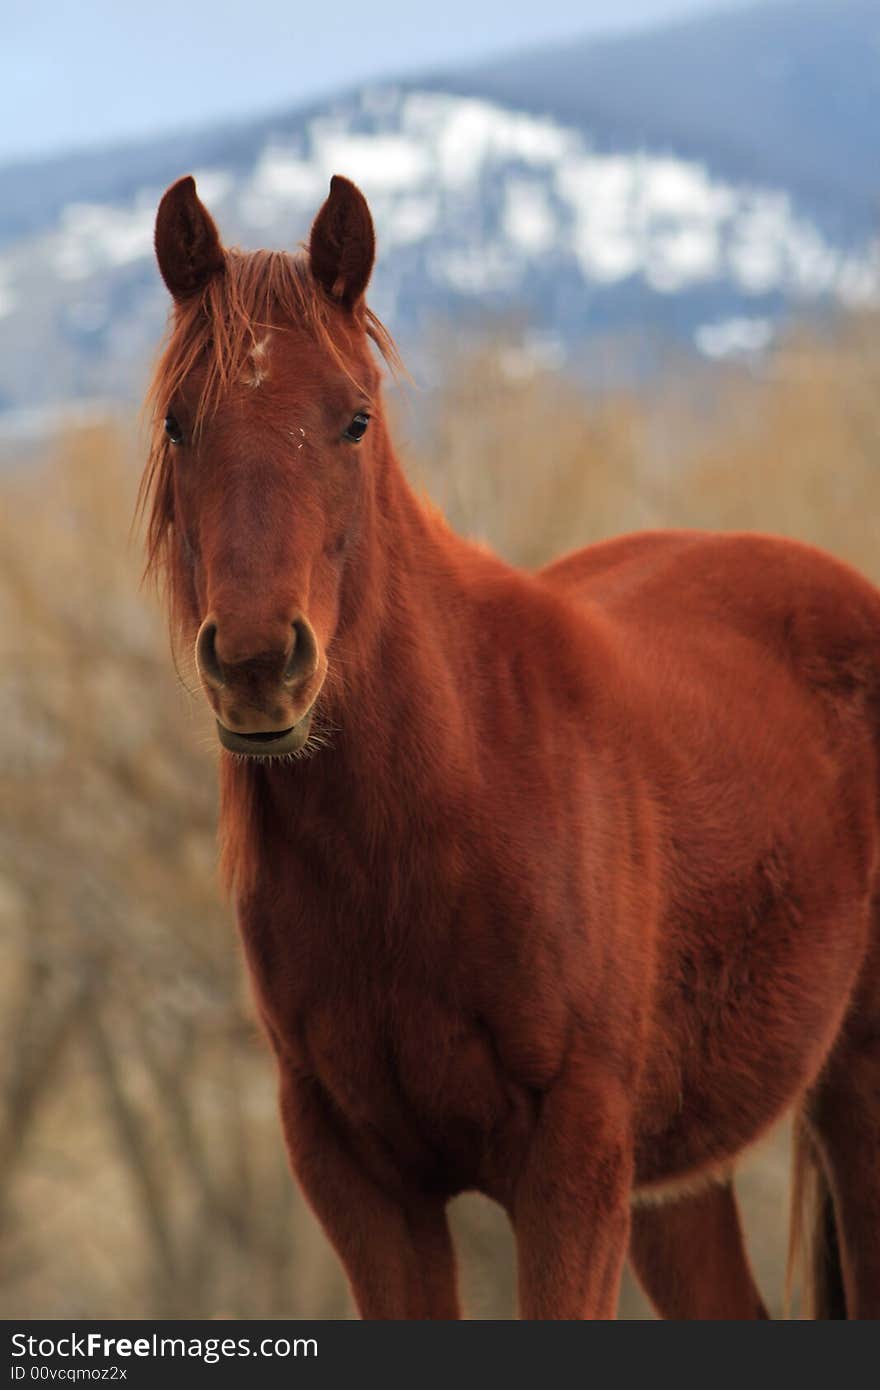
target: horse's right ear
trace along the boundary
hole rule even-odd
[[[170,186],[163,196],[158,209],[155,228],[155,249],[160,272],[173,298],[177,301],[185,300],[200,292],[212,277],[224,269],[225,256],[214,221],[197,196],[195,181],[192,176],[185,176]]]

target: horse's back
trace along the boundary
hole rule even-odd
[[[653,531],[624,536],[596,544],[561,559],[543,570],[541,578],[555,589],[602,610],[623,635],[632,634],[639,643],[659,639],[666,645],[680,636],[681,655],[736,635],[753,643],[755,656],[781,661],[806,682],[826,691],[863,692],[880,700],[880,591],[852,568],[818,549],[795,541],[756,534],[689,531]]]
[[[682,602],[713,590],[723,596],[725,583],[735,582],[737,592],[762,593],[766,599],[791,603],[811,590],[862,602],[880,616],[880,591],[850,566],[814,546],[786,538],[756,533],[667,529],[624,534],[580,549],[552,562],[539,573],[545,582],[570,595],[610,605],[628,594],[656,598],[668,591]],[[800,591],[774,592],[774,582],[800,583]]]

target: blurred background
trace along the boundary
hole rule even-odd
[[[358,4],[337,0],[332,23],[273,0],[181,6],[158,0],[139,19],[117,5],[14,4],[4,9],[0,75],[0,1274],[0,1317],[350,1317],[344,1278],[288,1177],[276,1113],[274,1070],[255,1023],[231,914],[215,884],[215,753],[201,705],[174,671],[161,613],[139,586],[140,537],[129,529],[145,446],[137,411],[168,307],[151,255],[152,216],[164,186],[191,170],[230,243],[292,247],[305,235],[334,171],[358,180],[374,207],[380,257],[370,302],[398,338],[415,384],[390,390],[402,458],[456,525],[525,567],[617,531],[671,525],[767,530],[814,541],[880,581],[880,165],[880,5],[877,0],[776,0],[720,6],[708,0],[638,0],[473,6],[446,0],[440,21],[390,0],[375,0],[366,24]],[[783,1131],[750,1156],[739,1178],[755,1262],[768,1304],[780,1316],[787,1225],[788,1143]],[[468,1313],[505,1318],[513,1313],[513,1245],[498,1211],[470,1197],[454,1207]],[[649,1315],[629,1280],[620,1315]]]

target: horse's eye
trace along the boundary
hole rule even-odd
[[[364,413],[356,413],[346,430],[343,433],[343,438],[350,442],[359,442],[363,437],[366,432],[369,422],[370,417]]]
[[[169,414],[165,416],[164,424],[165,432],[171,442],[176,445],[184,444],[184,433],[182,428],[174,415]]]

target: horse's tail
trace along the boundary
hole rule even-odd
[[[815,1319],[846,1319],[847,1315],[837,1224],[831,1191],[824,1168],[804,1119],[799,1116],[795,1128],[790,1234],[786,1275],[786,1308],[790,1308],[793,1283],[799,1267],[803,1274],[803,1308],[805,1316]]]

